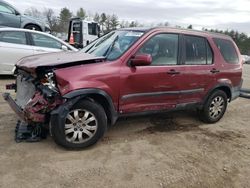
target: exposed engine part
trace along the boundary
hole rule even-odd
[[[62,103],[62,100],[57,98],[55,99],[54,100],[54,96],[47,93],[46,92],[44,93],[37,91],[34,96],[28,103],[25,107],[24,110],[24,112],[26,116],[28,121],[44,123],[46,118],[46,113],[50,112],[52,110],[58,105]]]
[[[31,125],[26,123],[27,122],[19,121],[18,121],[16,126],[15,133],[15,141],[19,143],[22,142],[37,142],[41,140],[46,138],[48,134],[49,131],[43,126],[40,124]]]
[[[55,81],[54,74],[53,72],[48,72],[50,73],[45,74],[45,78],[46,76],[47,83],[44,83],[44,85],[48,86],[49,89],[57,91],[56,85]]]
[[[32,78],[19,74],[17,77],[16,82],[17,87],[16,102],[19,106],[23,109],[28,102],[34,95],[36,88],[35,90],[35,86],[32,82]]]

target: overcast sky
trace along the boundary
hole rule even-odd
[[[66,7],[75,12],[79,7],[83,7],[87,11],[93,14],[96,12],[100,13],[103,12],[110,14],[116,14],[122,20],[137,20],[140,22],[148,24],[158,22],[168,22],[172,25],[176,25],[185,26],[191,24],[197,29],[202,27],[224,29],[233,29],[250,34],[250,0],[101,0],[47,0],[27,0],[23,1],[17,0],[5,0],[22,11],[30,7],[34,7],[41,11],[45,8],[52,8],[55,12],[59,13],[61,8]]]

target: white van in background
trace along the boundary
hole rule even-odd
[[[68,41],[69,43],[77,48],[82,48],[87,45],[91,42],[96,39],[100,36],[100,27],[98,23],[96,22],[83,20],[79,18],[74,18],[70,20],[69,26],[68,37]]]

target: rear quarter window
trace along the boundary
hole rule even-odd
[[[226,62],[231,64],[235,64],[239,63],[239,58],[237,54],[236,50],[233,43],[229,40],[223,39],[215,38],[213,39],[216,45],[219,49],[223,57]]]

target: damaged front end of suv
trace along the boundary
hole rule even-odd
[[[74,53],[65,53],[60,55],[65,59],[62,60],[55,54],[30,56],[19,61],[16,67],[16,82],[8,85],[6,85],[6,89],[11,90],[11,89],[16,91],[16,99],[13,99],[9,93],[5,93],[2,95],[12,109],[19,117],[16,128],[16,142],[25,141],[36,142],[46,137],[50,130],[51,129],[50,124],[60,124],[60,121],[65,121],[65,117],[69,111],[69,110],[75,102],[79,100],[78,97],[69,100],[61,95],[56,79],[55,71],[61,68],[71,67],[77,65],[87,64],[101,62],[103,58],[97,58],[88,54],[78,52]],[[42,61],[46,61],[47,57],[50,61],[50,63],[41,63]],[[70,60],[73,54],[75,61]]]
[[[49,131],[56,143],[67,148],[80,149],[95,144],[105,133],[108,125],[113,125],[117,119],[119,112],[120,74],[122,61],[122,57],[131,50],[130,47],[134,45],[143,35],[145,31],[139,30],[121,30],[113,31],[92,42],[82,50],[77,52],[65,52],[44,54],[26,57],[19,61],[16,66],[17,83],[6,86],[10,89],[16,89],[17,94],[15,100],[7,93],[3,94],[4,98],[18,115],[20,120],[16,130],[17,136],[16,140],[19,141],[25,140],[36,141],[40,139]]]
[[[17,123],[16,132],[16,141],[20,141],[24,140],[31,141],[37,141],[46,136],[47,129],[49,124],[49,115],[51,111],[64,102],[64,99],[60,95],[55,83],[54,78],[53,72],[44,73],[43,75],[35,76],[21,69],[17,69],[16,83],[6,86],[7,89],[15,89],[17,93],[16,94],[16,100],[12,99],[9,93],[4,93],[3,96],[4,98],[9,104],[19,117],[20,121]]]

